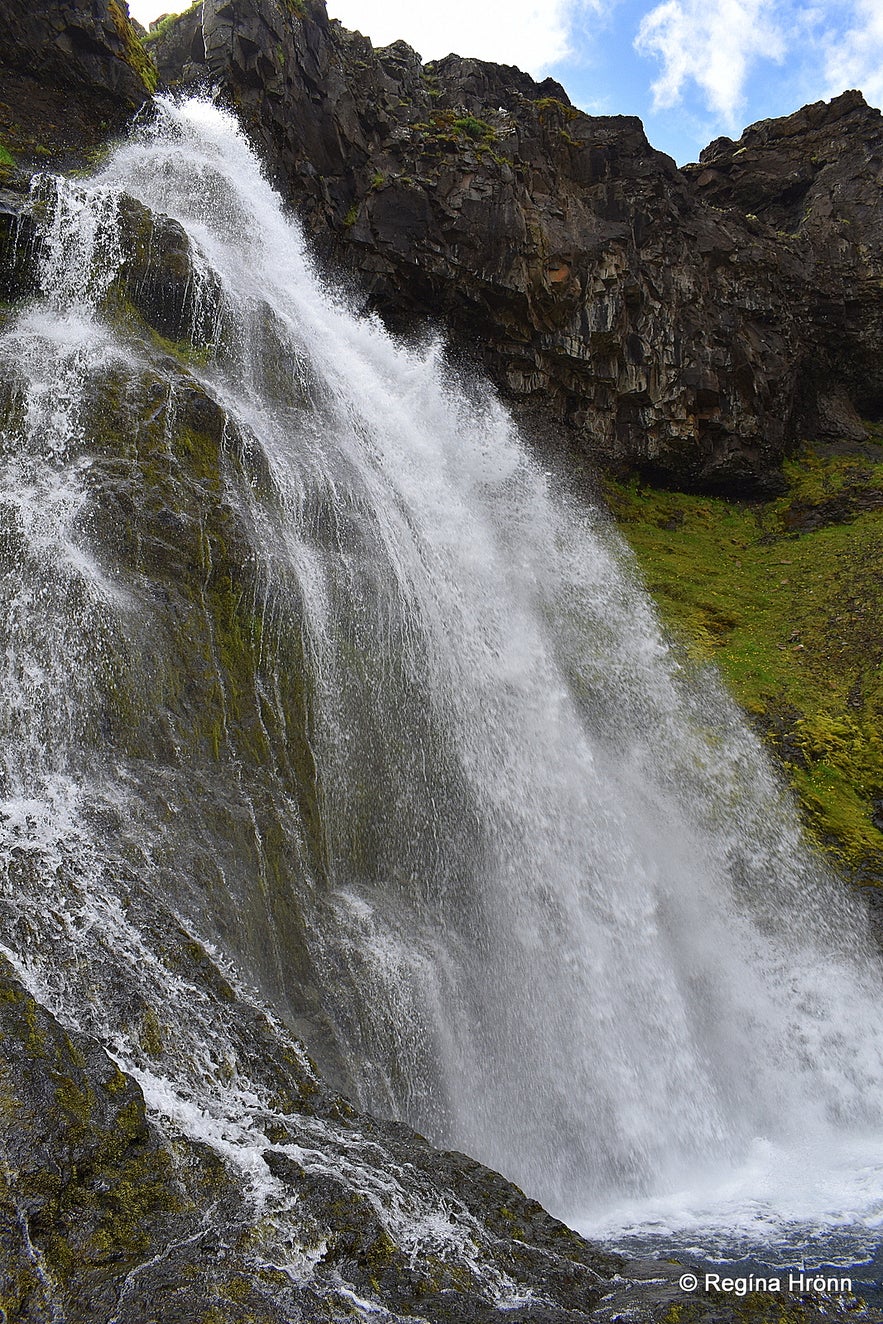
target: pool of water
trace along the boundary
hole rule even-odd
[[[791,1277],[851,1278],[853,1294],[883,1308],[883,1145],[875,1135],[842,1139],[832,1147],[809,1141],[788,1147],[758,1141],[743,1165],[698,1173],[693,1181],[661,1193],[567,1220],[585,1236],[631,1258],[677,1259],[695,1270],[703,1283],[706,1272],[734,1278],[780,1279],[786,1291]]]

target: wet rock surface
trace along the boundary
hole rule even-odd
[[[142,1091],[91,1037],[63,1025],[25,989],[4,959],[0,973],[0,1152],[0,1305],[9,1321],[202,1321],[320,1321],[363,1317],[354,1308],[356,1297],[387,1318],[480,1323],[503,1317],[525,1324],[561,1324],[588,1319],[620,1262],[585,1243],[503,1179],[461,1155],[439,1153],[404,1127],[376,1122],[329,1095],[265,1017],[244,1005],[222,1008],[250,1047],[252,1065],[286,1102],[287,1115],[265,1118],[267,1168],[277,1188],[275,1203],[297,1204],[300,1247],[280,1244],[261,1223],[261,1213],[211,1147],[180,1135],[171,1138],[148,1120]],[[461,1246],[403,1248],[393,1240],[375,1193],[353,1187],[353,1155],[370,1153],[403,1203],[434,1204],[464,1237]],[[190,961],[188,974],[199,983],[203,973]]]
[[[406,1127],[362,1115],[323,1086],[301,1054],[266,1013],[243,1001],[187,934],[166,916],[168,956],[231,1029],[231,1049],[274,1099],[274,1110],[256,1105],[255,1130],[266,1137],[262,1159],[275,1190],[267,1208],[248,1196],[238,1175],[205,1143],[150,1120],[140,1086],[92,1037],[62,1023],[32,996],[3,957],[0,968],[0,1305],[9,1321],[156,1324],[288,1324],[369,1318],[437,1324],[571,1324],[674,1321],[811,1324],[834,1317],[877,1322],[882,1316],[852,1300],[750,1293],[685,1295],[678,1281],[686,1266],[673,1261],[625,1261],[588,1244],[501,1177],[461,1154],[439,1152]],[[434,1213],[435,1223],[413,1244],[403,1245],[388,1222],[393,1191],[399,1219]],[[297,1243],[282,1236],[284,1208],[296,1208]]]
[[[368,1316],[449,1324],[562,1324],[589,1319],[620,1259],[586,1243],[503,1178],[463,1155],[439,1152],[405,1126],[370,1118],[325,1083],[289,1030],[179,917],[187,887],[210,887],[216,938],[232,933],[255,952],[248,978],[288,1006],[291,1020],[321,1036],[324,1014],[304,937],[304,895],[279,884],[264,915],[247,899],[256,875],[297,869],[289,830],[298,796],[304,832],[310,831],[311,794],[297,623],[275,625],[285,666],[273,680],[276,710],[258,704],[271,646],[257,631],[246,509],[236,493],[268,487],[267,476],[192,369],[199,360],[189,249],[181,230],[124,198],[119,215],[122,260],[102,307],[131,352],[110,357],[84,393],[77,446],[87,448],[90,498],[81,532],[133,603],[125,666],[98,667],[99,692],[86,739],[118,749],[154,818],[148,879],[132,864],[139,851],[125,815],[98,791],[79,826],[71,820],[52,846],[36,827],[37,805],[21,817],[4,801],[0,858],[0,929],[18,947],[34,951],[34,966],[17,970],[0,958],[0,1307],[8,1320],[108,1324],[337,1321]],[[173,837],[176,805],[199,815],[218,870],[209,880],[199,843]],[[7,440],[21,427],[22,403],[13,383],[3,383],[0,417]],[[9,573],[21,549],[11,537],[0,539],[0,576]],[[38,881],[52,870],[52,901],[45,905]],[[168,854],[167,899],[155,865]],[[110,868],[87,845],[94,830]]]
[[[856,412],[877,410],[877,230],[871,202],[880,117],[854,97],[759,130],[745,146],[717,144],[701,169],[683,172],[649,146],[636,119],[584,117],[557,85],[456,55],[427,66],[402,42],[380,51],[327,19],[323,6],[205,2],[154,43],[167,84],[221,80],[331,263],[348,267],[367,300],[403,329],[442,318],[459,346],[482,345],[482,362],[512,400],[563,420],[591,460],[689,486],[754,493],[775,486],[777,462],[803,426],[843,433]],[[319,1079],[297,1041],[229,976],[168,907],[122,867],[111,894],[151,945],[157,990],[180,981],[180,1025],[163,1024],[146,987],[133,989],[108,931],[104,981],[80,1000],[95,1010],[95,1025],[64,1024],[56,989],[29,989],[5,963],[0,970],[0,1306],[9,1320],[204,1323],[346,1320],[364,1309],[391,1320],[564,1324],[590,1320],[794,1320],[860,1316],[842,1303],[683,1301],[666,1269],[632,1266],[587,1244],[498,1175],[462,1155],[439,1153],[407,1128],[364,1116]],[[240,803],[211,769],[225,741],[231,767],[272,763],[313,831],[306,709],[293,628],[288,681],[274,729],[256,700],[262,647],[247,609],[252,594],[241,510],[229,497],[237,473],[259,490],[263,474],[187,364],[201,346],[177,343],[195,321],[188,245],[174,222],[150,222],[133,203],[126,215],[126,266],[108,295],[107,317],[128,318],[145,365],[139,380],[122,380],[111,365],[87,402],[94,543],[113,552],[140,607],[130,644],[152,681],[139,691],[107,676],[100,734],[142,765],[158,809],[170,812],[173,761],[186,751],[183,776],[207,806],[205,825],[247,872],[250,832],[275,842],[280,813],[257,775]],[[51,153],[80,150],[139,104],[147,85],[117,48],[118,26],[75,9],[49,35],[14,5],[5,11],[7,51],[44,52],[47,90],[38,94],[24,55],[3,82],[4,115],[27,157],[44,131]],[[257,1087],[252,1119],[269,1206],[182,1119],[159,1126],[144,1094],[191,1052],[200,1016],[220,1027],[227,1052],[216,1064],[219,1100],[241,1076]],[[323,1034],[297,905],[254,922],[255,978],[315,1034]],[[0,301],[12,304],[33,291],[33,230],[21,175],[0,196]],[[96,922],[80,911],[77,871],[59,866],[49,931],[58,937],[57,969],[72,979],[69,934]],[[30,859],[24,850],[8,861],[5,924],[28,946],[28,924],[13,884]],[[245,922],[239,898],[211,878],[218,934]],[[390,1221],[397,1207],[413,1228],[428,1209],[444,1224],[409,1242]],[[827,134],[837,150],[798,198],[806,167]],[[121,1067],[105,1048],[117,1029],[141,1046]],[[287,963],[283,987],[266,932],[285,934]],[[212,649],[222,653],[223,682],[201,690]],[[298,1238],[280,1233],[279,1208],[297,1209]],[[785,158],[798,184],[775,188]],[[183,876],[193,862],[177,851],[172,866]],[[77,56],[59,73],[66,41]]]

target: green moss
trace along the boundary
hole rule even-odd
[[[200,942],[188,937],[173,950],[171,964],[179,966],[183,973],[192,979],[197,972],[201,983],[211,990],[212,994],[222,1002],[233,1004],[236,999],[235,991],[225,978]]]
[[[425,136],[429,143],[463,145],[464,138],[477,145],[486,146],[497,138],[496,130],[489,123],[472,115],[458,116],[453,110],[443,109],[432,112],[428,123],[418,122],[411,124],[411,130]]]
[[[165,34],[178,21],[179,15],[175,14],[168,14],[161,21],[141,38],[142,44],[147,47]]]
[[[95,1106],[95,1096],[91,1089],[68,1077],[63,1077],[57,1082],[56,1093],[56,1105],[68,1123],[74,1122],[84,1126],[89,1125]]]
[[[201,6],[203,0],[195,0],[188,8],[178,13],[172,13],[167,15],[141,39],[145,46],[155,41],[166,33],[184,16],[192,13]]]
[[[140,39],[127,14],[116,0],[108,0],[108,11],[123,45],[125,60],[138,75],[150,93],[155,92],[158,81],[158,72],[155,62]]]
[[[0,140],[0,168],[9,167],[14,167],[15,163],[15,159]]]
[[[496,133],[492,126],[485,121],[472,115],[457,118],[452,121],[452,128],[472,139],[478,141],[483,140],[487,141],[492,140],[496,137]]]
[[[118,1067],[114,1071],[110,1078],[103,1082],[103,1087],[111,1096],[116,1095],[125,1090],[127,1086],[127,1081],[125,1077]]]
[[[875,802],[883,798],[883,606],[883,512],[865,508],[883,488],[883,462],[854,457],[822,457],[808,453],[786,465],[787,493],[773,501],[754,506],[638,485],[608,484],[610,505],[636,556],[663,618],[693,660],[716,662],[733,692],[782,759],[816,839],[857,882],[883,882],[883,835],[874,824]]]
[[[802,1299],[791,1296],[784,1297],[765,1292],[750,1292],[738,1298],[734,1294],[711,1291],[701,1300],[694,1299],[670,1305],[660,1320],[660,1324],[702,1324],[711,1317],[725,1324],[814,1324],[825,1312],[813,1298]]]
[[[96,387],[94,407],[87,421],[98,460],[92,471],[97,484],[109,480],[119,504],[104,502],[94,535],[114,546],[121,565],[161,586],[174,608],[158,614],[147,629],[137,685],[125,670],[108,679],[106,720],[111,737],[133,757],[155,757],[156,741],[165,746],[171,732],[176,759],[183,752],[203,763],[240,760],[250,767],[276,766],[301,807],[308,839],[317,859],[323,851],[314,766],[309,737],[311,701],[299,622],[294,616],[274,617],[269,633],[255,592],[253,555],[239,505],[226,495],[235,487],[253,494],[262,478],[221,413],[201,392],[194,379],[182,371],[180,405],[171,401],[169,381],[149,373],[135,383],[109,374]],[[285,876],[285,844],[263,829],[267,869]]]
[[[142,1017],[140,1036],[140,1042],[148,1056],[155,1059],[162,1057],[166,1036],[166,1031],[152,1007],[147,1007]]]
[[[533,103],[541,118],[555,116],[567,120],[574,120],[579,114],[577,109],[554,97],[539,98]]]
[[[15,1173],[15,1202],[30,1209],[29,1230],[51,1275],[59,1281],[108,1262],[134,1263],[151,1245],[151,1226],[158,1217],[180,1208],[167,1153],[152,1144],[140,1092],[111,1064],[87,1063],[82,1046],[52,1020],[27,993],[6,984],[2,991],[4,1033],[26,1049],[27,1074],[21,1075],[20,1058],[10,1053],[4,1077],[3,1097],[19,1101],[14,1113],[3,1112],[0,1127],[36,1128],[55,1160],[43,1167],[43,1149],[33,1148],[31,1161]],[[38,1116],[31,1113],[30,1090],[34,1068],[50,1087],[49,1103]],[[40,1024],[39,1052],[34,1052],[33,1025]]]

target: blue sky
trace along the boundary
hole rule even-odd
[[[701,148],[721,133],[736,137],[746,125],[762,118],[790,113],[806,102],[829,98],[849,87],[859,87],[873,105],[883,105],[883,0],[600,0],[422,0],[328,0],[329,13],[382,45],[402,36],[428,60],[453,52],[518,65],[536,76],[553,75],[565,86],[573,102],[593,114],[638,114],[652,144],[682,163],[696,159]],[[130,9],[143,23],[167,7],[153,0],[130,0]]]

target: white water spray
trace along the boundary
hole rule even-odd
[[[374,321],[357,318],[313,273],[302,241],[231,118],[206,102],[160,103],[156,126],[141,129],[92,182],[61,192],[44,262],[45,301],[5,334],[0,352],[21,383],[18,443],[5,449],[0,499],[29,557],[55,585],[45,605],[18,561],[7,572],[14,597],[2,682],[12,722],[3,733],[7,834],[61,775],[84,796],[102,756],[86,735],[96,661],[127,636],[127,609],[103,548],[91,546],[81,511],[89,446],[78,421],[79,380],[111,361],[137,375],[144,359],[104,323],[99,304],[119,265],[114,200],[125,194],[179,223],[190,241],[204,358],[190,369],[267,469],[270,497],[246,484],[236,498],[250,526],[257,581],[301,619],[323,849],[307,886],[296,809],[291,810],[291,875],[274,887],[303,885],[310,954],[359,1101],[497,1166],[568,1219],[606,1233],[642,1220],[665,1229],[740,1220],[751,1204],[765,1230],[795,1220],[876,1226],[882,1210],[873,1148],[883,1133],[883,1051],[879,975],[859,907],[802,845],[791,806],[757,743],[713,679],[682,674],[609,521],[562,493],[530,456],[491,391],[471,400],[445,371],[440,347],[402,348]],[[210,901],[191,880],[178,900],[193,924],[211,930]],[[56,984],[71,1021],[82,1019],[73,987]],[[247,968],[253,949],[229,933],[230,954]],[[815,1200],[819,1154],[829,1177]]]

